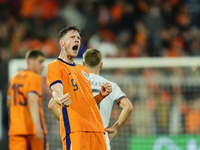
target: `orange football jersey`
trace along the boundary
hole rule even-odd
[[[12,78],[11,79],[9,85],[8,94],[10,97],[10,107],[9,105],[10,111],[10,118],[9,135],[20,135],[35,134],[34,124],[30,113],[28,104],[28,100],[27,98],[29,93],[33,92],[39,95],[39,103],[40,115],[41,125],[43,129],[45,134],[47,134],[47,129],[45,121],[43,109],[42,104],[42,77],[37,74],[31,71],[28,70],[18,71],[17,75]]]
[[[70,64],[66,62],[59,58],[58,59],[48,65],[47,74],[47,84],[50,88],[51,90],[51,86],[57,83],[61,83],[63,86],[63,95],[67,93],[71,94],[70,95],[71,103],[69,107],[63,107],[59,106],[61,112],[60,121],[60,127],[61,139],[62,139],[68,134],[72,132],[81,131],[87,131],[104,132],[104,129],[103,124],[99,110],[96,101],[93,96],[91,88],[91,84],[88,70],[84,66],[74,63],[75,64]]]

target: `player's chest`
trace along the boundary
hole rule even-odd
[[[88,73],[85,72],[87,71],[82,70],[78,69],[80,70],[71,69],[67,69],[63,72],[62,79],[63,81],[68,84],[69,87],[69,85],[74,86],[83,85],[87,86],[85,85],[90,84],[90,79]]]

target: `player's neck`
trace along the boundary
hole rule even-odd
[[[73,64],[74,62],[74,58],[69,56],[60,54],[58,58],[59,58],[68,63]]]
[[[99,69],[88,69],[89,71],[89,73],[93,73],[94,74],[99,75]]]
[[[30,71],[34,72],[38,74],[33,68],[32,66],[29,66],[28,65],[27,70]]]

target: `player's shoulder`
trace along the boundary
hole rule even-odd
[[[80,68],[87,69],[86,67],[80,64],[76,63],[76,66]]]
[[[37,81],[41,80],[41,76],[38,74],[30,70],[23,70],[19,71],[13,78],[10,78],[14,81],[18,81],[22,80],[26,81],[29,80],[33,80]]]
[[[118,89],[120,87],[117,85],[118,84],[114,82],[105,78],[101,76],[99,76],[107,82],[111,84],[113,89]]]
[[[15,76],[15,78],[24,77],[31,77],[29,76],[34,77],[40,77],[40,75],[30,70],[22,70],[18,72]]]
[[[11,77],[9,81],[9,85],[10,84],[14,81],[16,75],[12,77]]]
[[[32,71],[28,71],[24,74],[27,74],[29,78],[37,80],[41,80],[41,75],[38,74]]]
[[[9,82],[11,83],[17,81],[18,80],[21,75],[22,77],[22,71],[18,71],[20,72],[16,72],[18,73],[16,74],[10,78]]]
[[[51,71],[50,70],[54,72],[56,70],[61,70],[62,66],[62,62],[61,64],[59,60],[58,62],[58,59],[55,59],[54,61],[48,64],[47,72]]]
[[[108,83],[110,83],[111,84],[113,88],[118,87],[118,85],[114,82],[110,80],[108,80],[106,79]]]
[[[116,83],[107,79],[102,76],[91,73],[90,74],[91,78],[94,78],[92,79],[97,80],[103,83],[108,82],[113,86],[118,85]]]
[[[56,58],[54,61],[48,64],[48,67],[58,67],[60,64],[58,60]]]
[[[78,64],[76,63],[77,68],[79,68],[79,69],[88,73],[89,73],[88,69],[84,66],[80,64]]]

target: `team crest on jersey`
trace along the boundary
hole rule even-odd
[[[90,79],[88,75],[88,74],[83,71],[82,72],[84,77],[88,80]]]

